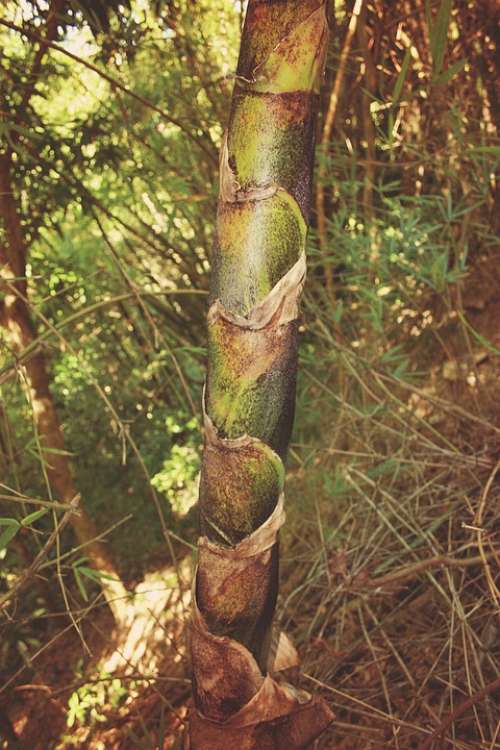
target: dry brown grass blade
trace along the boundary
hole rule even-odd
[[[500,688],[500,678],[498,678],[466,700],[460,703],[454,711],[449,714],[424,742],[420,745],[418,750],[430,750],[433,742],[442,735],[451,724],[473,706],[484,698]]]

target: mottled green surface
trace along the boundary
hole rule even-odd
[[[209,413],[217,426],[222,436],[232,438],[247,434],[265,441],[284,458],[292,424],[295,387],[297,344],[297,324],[293,322],[283,325],[271,324],[260,330],[244,329],[218,316],[210,325],[209,351],[210,365],[207,384],[207,404]]]
[[[324,20],[325,9],[322,4],[299,23],[296,17],[294,26],[290,28],[286,36],[282,37],[259,66],[254,69],[251,86],[252,90],[267,93],[286,93],[298,91],[319,91],[319,74],[323,66],[323,47],[318,47],[326,31]],[[319,48],[322,54],[316,54]]]
[[[219,207],[217,249],[213,256],[212,275],[212,295],[221,300],[226,310],[243,315],[248,315],[256,304],[264,299],[280,279],[296,262],[305,246],[306,226],[299,207],[291,195],[283,190],[279,190],[272,196],[263,200],[232,203],[225,203]]]
[[[228,141],[228,155],[242,189],[257,185],[278,184],[292,195],[300,206],[305,217],[308,212],[310,167],[312,154],[313,103],[315,98],[308,92],[294,92],[278,95],[264,95],[248,91],[242,92],[237,89],[234,98]]]
[[[322,4],[316,0],[255,0],[249,3],[243,31],[237,74],[240,78],[241,83],[253,80],[268,57],[279,44],[291,32]],[[316,50],[309,50],[312,57],[316,57]]]
[[[320,71],[323,64],[327,28],[324,3],[319,0],[250,0],[244,29],[227,136],[221,166],[221,192],[218,211],[217,240],[212,257],[212,305],[208,318],[209,341],[206,409],[211,421],[206,436],[200,488],[201,525],[204,536],[216,545],[201,545],[197,583],[197,597],[200,610],[211,632],[219,636],[229,636],[249,648],[265,672],[271,622],[278,589],[278,557],[277,544],[243,562],[223,552],[254,532],[274,511],[283,488],[284,462],[293,421],[297,356],[297,323],[292,314],[281,315],[283,310],[294,310],[294,305],[285,305],[285,292],[272,296],[275,304],[268,306],[269,294],[304,254],[310,197],[314,120]],[[214,707],[201,687],[194,690],[199,709],[219,718],[224,712],[219,703]],[[298,272],[286,292],[294,301],[303,278]],[[262,315],[263,302],[270,315]]]
[[[235,544],[263,523],[273,510],[284,485],[284,468],[281,460],[265,443],[255,440],[249,441],[243,445],[234,447],[229,440],[206,441],[205,456],[201,477],[200,505],[202,533],[212,538],[219,536],[218,542]]]

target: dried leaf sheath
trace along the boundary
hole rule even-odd
[[[221,154],[221,179],[216,246],[212,261],[212,303],[208,316],[209,357],[205,404],[205,444],[200,489],[201,536],[191,635],[194,703],[187,739],[190,750],[220,750],[237,741],[240,750],[293,750],[306,747],[332,719],[326,705],[274,678],[277,670],[289,667],[295,651],[281,638],[275,655],[271,628],[278,587],[278,531],[283,522],[284,460],[292,428],[295,396],[298,302],[305,276],[305,241],[311,190],[314,115],[327,38],[325,3],[321,0],[250,0],[244,27],[228,131]]]

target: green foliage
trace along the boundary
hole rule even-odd
[[[45,515],[49,511],[46,509],[42,509],[31,513],[19,521],[14,518],[4,517],[0,517],[0,527],[5,527],[4,531],[0,533],[0,551],[2,551],[17,534],[21,529],[29,527],[37,520]]]
[[[75,581],[82,597],[85,602],[89,602],[89,595],[85,583],[85,579],[87,579],[98,584],[105,580],[118,580],[112,576],[83,564],[89,560],[85,556],[73,561],[71,565]]]
[[[451,15],[453,0],[442,0],[439,6],[434,20],[432,20],[429,0],[426,0],[426,13],[430,39],[430,49],[432,57],[433,75],[435,77],[441,73],[445,57],[447,40]]]
[[[177,514],[184,515],[197,500],[197,484],[196,480],[200,466],[200,454],[201,446],[199,421],[195,416],[183,424],[179,423],[184,415],[180,414],[174,416],[168,415],[165,422],[167,432],[171,437],[172,443],[171,448],[159,472],[154,475],[151,480],[153,486],[167,497],[172,508]]]
[[[71,729],[76,725],[82,725],[91,726],[96,723],[106,721],[105,711],[111,708],[118,708],[133,687],[133,683],[127,688],[121,680],[102,671],[93,682],[87,682],[76,689],[70,696],[68,702],[68,710],[66,720],[67,727]]]

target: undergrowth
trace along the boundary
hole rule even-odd
[[[287,523],[282,549],[281,624],[301,646],[305,672],[303,687],[320,691],[336,712],[336,721],[318,743],[318,748],[426,750],[451,747],[467,750],[499,747],[497,703],[499,693],[498,584],[498,531],[496,523],[500,509],[498,353],[478,331],[466,326],[456,301],[457,277],[446,278],[438,296],[436,286],[422,271],[417,280],[419,314],[403,315],[409,301],[396,305],[393,291],[416,279],[402,266],[387,279],[379,265],[362,273],[358,255],[356,286],[349,279],[339,298],[346,300],[335,325],[327,301],[309,296],[305,323],[297,424],[287,487]],[[476,322],[485,331],[496,306],[493,299]],[[473,280],[479,269],[464,266],[459,279]],[[493,254],[482,259],[499,283]],[[443,314],[447,316],[446,341],[439,340]],[[434,258],[427,256],[427,267],[432,269],[441,251],[437,248]],[[390,284],[391,292],[377,295],[377,290]]]

